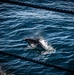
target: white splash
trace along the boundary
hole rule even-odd
[[[38,46],[35,44],[31,44],[27,46],[27,49],[34,49]]]
[[[47,41],[42,38],[39,40],[39,41],[41,45],[46,51],[45,51],[41,53],[46,54],[51,53],[49,54],[54,53],[55,53],[55,49],[50,45],[49,45]]]

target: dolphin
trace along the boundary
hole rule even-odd
[[[34,39],[29,38],[25,39],[26,43],[27,41],[28,43],[32,48],[34,45],[39,45],[39,39]]]
[[[28,43],[31,47],[35,47],[38,46],[39,48],[43,48],[44,49],[48,48],[48,43],[46,41],[39,39],[34,39],[29,38],[25,39],[26,43],[27,41]]]
[[[27,41],[30,46],[31,48],[32,46],[32,49],[38,48],[39,50],[43,50],[50,51],[50,53],[55,52],[55,49],[50,45],[49,45],[47,41],[41,38],[40,40],[39,38],[37,39],[28,38],[24,40],[26,41],[26,43]]]

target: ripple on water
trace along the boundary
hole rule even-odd
[[[73,23],[74,25],[74,19],[73,15],[71,15],[60,13],[49,11],[49,12],[47,11],[35,9],[32,8],[22,7],[14,5],[14,8],[13,5],[6,4],[2,3],[4,4],[0,5],[0,25],[0,48],[1,50],[13,53],[24,56],[25,57],[33,58],[34,59],[48,63],[51,63],[59,65],[64,67],[68,67],[74,69],[74,53],[73,55],[74,49],[74,38],[73,31],[74,33],[74,28]],[[62,75],[66,74],[65,73],[58,70],[52,68],[48,68],[44,66],[25,61],[19,59],[15,59],[11,57],[2,55],[0,55],[0,60],[3,60],[0,63],[7,72],[9,72],[14,73],[18,75],[31,74],[43,75],[48,74],[46,75],[51,74],[52,75],[56,74],[58,75],[62,73]],[[29,37],[34,37],[34,36],[36,33],[43,34],[44,37],[46,38],[50,45],[56,49],[56,53],[50,54],[42,54],[43,50],[41,51],[37,50],[39,49],[31,50],[26,49],[27,43],[22,39]],[[66,9],[65,3],[67,6],[67,2],[66,1],[63,5],[63,0],[62,3],[58,2],[59,3],[55,2],[51,3],[51,5],[55,5],[57,3],[57,5],[61,4],[61,6],[59,7],[65,6]],[[44,52],[46,52],[45,50]],[[73,10],[73,7],[72,8]],[[50,73],[49,72],[50,70]]]

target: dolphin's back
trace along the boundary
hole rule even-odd
[[[24,40],[26,41],[31,44],[31,43],[34,44],[38,44],[39,43],[38,39],[32,39],[28,38]]]

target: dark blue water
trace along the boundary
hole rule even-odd
[[[5,51],[16,54],[26,57],[34,59],[48,63],[50,63],[61,66],[72,69],[74,69],[74,15],[66,14],[57,12],[41,10],[42,9],[36,9],[28,7],[24,7],[16,5],[9,4],[3,3],[1,3],[0,6],[0,50]],[[61,75],[71,75],[71,74],[64,71],[58,70],[54,68],[44,67],[46,66],[36,64],[28,61],[24,61],[19,59],[16,59],[12,57],[6,56],[0,54],[0,65],[4,71],[8,73],[12,73],[16,75]],[[36,50],[29,50],[26,48],[27,44],[23,39],[29,37],[34,37],[35,34],[39,34],[45,38],[49,43],[50,44],[56,49],[56,52],[51,54],[42,54],[42,51]],[[64,0],[59,1],[57,0],[56,1],[52,0],[48,1],[48,0],[29,0],[23,0],[21,1],[31,2],[37,4],[45,5],[49,6],[63,9],[74,10],[74,4],[72,0],[71,1],[69,0],[68,1]]]

